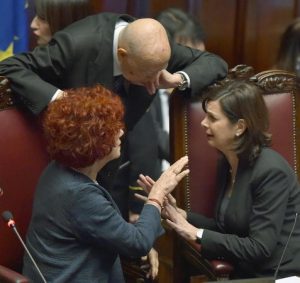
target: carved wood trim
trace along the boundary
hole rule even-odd
[[[261,72],[251,77],[249,80],[255,83],[261,87],[263,89],[264,93],[271,93],[290,92],[295,93],[297,89],[296,75],[292,73],[286,71],[280,70],[270,70],[262,72]]]
[[[2,76],[0,76],[0,111],[14,106],[12,91],[11,91],[8,79]]]

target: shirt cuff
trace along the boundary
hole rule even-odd
[[[54,93],[53,97],[52,97],[50,102],[52,102],[62,95],[63,93],[63,91],[59,89]]]
[[[196,237],[196,242],[201,243],[201,242],[203,235],[204,229],[201,229],[201,228],[197,230]]]
[[[183,74],[187,80],[187,87],[190,88],[191,82],[190,84],[190,79],[187,73],[183,71],[179,71],[175,73],[178,73]]]

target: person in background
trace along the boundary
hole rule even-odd
[[[215,218],[211,219],[199,214],[184,211],[176,206],[174,200],[165,203],[167,222],[180,235],[186,239],[201,243],[201,253],[206,257],[211,259],[221,257],[225,260],[232,262],[235,267],[234,272],[234,277],[244,277],[248,278],[269,276],[273,277],[288,239],[296,220],[295,216],[300,207],[300,187],[294,171],[285,159],[278,153],[269,147],[271,143],[271,135],[267,132],[269,127],[268,112],[260,90],[254,85],[244,82],[232,82],[210,92],[204,100],[202,105],[206,115],[201,124],[205,131],[209,145],[215,148],[220,152],[217,180],[218,180],[219,196],[215,211]],[[299,274],[300,270],[299,262],[300,258],[300,222],[298,221],[292,234],[279,273],[280,277]]]
[[[202,26],[196,18],[180,9],[176,8],[169,8],[164,10],[158,14],[156,18],[164,27],[168,33],[169,37],[174,41],[180,44],[203,51],[205,50],[205,34]]]
[[[90,0],[34,0],[34,5],[36,14],[32,21],[30,26],[33,32],[37,39],[37,45],[43,45],[48,44],[52,37],[54,33],[64,28],[74,22],[87,16],[91,14],[91,7]],[[9,84],[9,80],[5,80],[4,83]]]
[[[144,194],[142,188],[137,184],[137,180],[140,173],[150,176],[153,179],[157,179],[160,174],[169,166],[169,98],[172,89],[160,89],[153,101],[149,109],[138,122],[132,131],[128,133],[128,155],[126,159],[131,161],[128,167],[123,173],[120,186],[129,188],[129,205],[124,201],[124,217],[128,217],[127,212],[129,209],[129,221],[135,221],[143,206],[143,202],[135,197],[136,193]],[[175,8],[169,8],[159,13],[156,18],[165,28],[171,41],[193,48],[203,51],[205,50],[205,35],[202,27],[199,22],[193,16],[188,14],[182,10]],[[123,192],[118,190],[120,194]],[[124,195],[124,199],[128,198]]]
[[[192,50],[169,41],[165,29],[157,20],[147,18],[136,19],[128,15],[122,15],[110,13],[102,13],[82,19],[55,33],[50,43],[44,46],[38,47],[31,52],[13,56],[0,63],[0,74],[6,76],[11,82],[12,90],[16,93],[16,97],[35,114],[42,112],[49,104],[62,94],[64,89],[82,86],[88,86],[100,83],[117,93],[123,100],[125,107],[125,122],[126,130],[131,130],[148,108],[158,88],[179,87],[182,91],[182,95],[194,97],[199,94],[201,89],[227,75],[227,65],[220,57],[205,51]],[[121,158],[111,162],[102,170],[97,180],[113,194],[118,191],[114,185],[119,167],[123,168],[120,163]]]
[[[205,51],[205,33],[200,23],[196,18],[180,9],[176,8],[169,8],[162,11],[157,15],[156,19],[163,25],[167,32],[170,39],[182,45],[202,51]],[[173,89],[160,89],[158,95],[154,100],[150,108],[150,112],[157,126],[160,139],[159,147],[160,149],[162,161],[162,170],[165,170],[169,165],[169,97]],[[167,132],[167,137],[163,136],[165,132]],[[164,142],[166,138],[168,142]],[[167,144],[167,147],[164,145]]]
[[[63,29],[67,26],[74,22],[83,18],[91,14],[91,7],[90,0],[34,0],[35,10],[36,14],[32,21],[30,26],[34,33],[37,38],[37,45],[46,45],[51,39],[53,35],[58,31]]]
[[[179,44],[202,51],[205,51],[205,34],[203,28],[200,23],[196,18],[180,9],[176,8],[168,8],[168,9],[161,11],[156,18],[165,28],[168,34],[169,38]],[[154,100],[150,108],[150,112],[157,126],[156,127],[158,133],[160,158],[162,159],[162,169],[165,170],[169,165],[169,95],[173,89],[161,89],[158,96]]]
[[[139,257],[147,254],[151,248],[156,238],[162,233],[160,212],[165,196],[171,192],[182,178],[188,174],[189,170],[182,169],[187,165],[188,159],[184,157],[170,167],[156,182],[142,211],[139,219],[134,225],[126,222],[122,217],[115,203],[106,189],[97,182],[97,174],[109,161],[119,157],[121,140],[124,126],[123,122],[124,108],[120,98],[98,84],[97,86],[66,90],[62,96],[49,105],[42,118],[42,123],[48,151],[53,161],[46,167],[41,176],[35,192],[32,216],[26,238],[27,246],[38,265],[47,282],[101,282],[120,283],[125,282],[122,273],[119,256]],[[29,258],[26,254],[24,258],[23,273],[35,282],[42,281]],[[150,275],[154,278],[157,274],[157,270],[150,270]]]
[[[276,68],[298,73],[299,76],[300,72],[300,18],[297,18],[287,27],[283,34],[281,38],[279,50],[275,66]]]

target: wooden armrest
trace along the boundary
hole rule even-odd
[[[234,268],[230,263],[222,260],[208,260],[204,258],[201,254],[201,244],[199,244],[193,241],[187,241],[182,239],[183,243],[183,253],[187,260],[195,267],[209,276],[214,276],[217,278],[229,278],[229,275],[233,272]]]
[[[198,242],[192,241],[188,241],[189,243],[196,251],[201,252],[201,248],[202,248],[201,244],[196,243]]]
[[[140,260],[136,259],[121,258],[122,268],[125,275],[126,273],[126,278],[128,281],[129,282],[140,282],[137,280],[141,280],[143,282],[147,279],[146,276],[146,271],[141,268],[142,264]]]
[[[222,260],[211,260],[210,262],[212,267],[216,274],[218,278],[228,278],[231,273],[233,272],[234,268],[230,263]]]
[[[30,283],[30,280],[24,276],[19,273],[14,271],[10,269],[0,265],[0,282],[3,283]]]

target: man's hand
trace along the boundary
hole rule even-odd
[[[151,80],[143,84],[147,90],[149,94],[154,95],[158,88],[159,89],[172,89],[177,87],[182,81],[182,77],[180,74],[176,73],[172,74],[166,70],[162,70]]]
[[[182,78],[180,74],[176,73],[172,74],[170,73],[166,70],[162,70],[159,74],[159,78],[158,80],[159,84],[158,88],[163,89],[175,88],[182,82]]]

